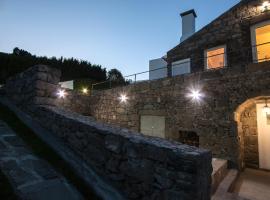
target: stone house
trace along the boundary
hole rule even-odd
[[[97,92],[90,95],[86,95],[73,91],[68,91],[65,99],[55,104],[73,111],[94,117],[96,120],[141,132],[146,135],[154,136],[173,140],[211,150],[214,157],[226,159],[231,167],[241,168],[248,167],[270,169],[270,138],[269,107],[266,103],[270,104],[270,64],[269,60],[270,46],[270,11],[269,3],[259,0],[243,0],[205,27],[192,35],[188,34],[183,38],[181,43],[167,53],[166,60],[168,64],[168,77],[163,78]],[[175,76],[174,69],[180,69],[184,66],[185,73]],[[195,18],[194,10],[187,13]],[[50,104],[54,103],[55,99],[49,99]],[[188,68],[190,73],[186,73]]]
[[[168,76],[173,76],[175,71],[179,71],[179,68],[188,66],[190,73],[202,72],[209,70],[221,70],[225,68],[232,69],[243,70],[252,63],[260,64],[270,60],[270,4],[268,1],[254,0],[243,0],[206,26],[186,39],[167,53],[168,71]],[[267,98],[254,97],[266,101],[266,105],[258,102],[254,101],[244,108],[238,117],[238,128],[240,141],[242,150],[240,150],[241,164],[239,165],[259,168],[270,169],[270,158],[265,155],[260,155],[270,151],[266,146],[270,144],[263,141],[269,139],[270,129],[267,122],[261,119],[260,113],[263,107],[267,106]],[[188,13],[196,17],[196,13],[193,11]],[[251,81],[251,84],[257,84],[256,81]],[[269,115],[267,114],[267,120],[269,120]],[[266,127],[264,123],[267,123]]]
[[[177,150],[179,144],[174,142],[170,149],[173,155],[176,151],[180,155],[169,157],[161,153],[164,149],[159,140],[167,144],[168,141],[157,138],[146,137],[156,148],[149,148],[149,144],[141,145],[142,136],[133,132],[138,131],[146,135],[163,138],[206,149],[211,150],[213,157],[228,159],[230,167],[242,169],[248,167],[270,170],[270,106],[270,48],[270,3],[260,0],[243,0],[199,31],[193,34],[186,32],[179,45],[169,51],[165,57],[167,64],[167,77],[116,88],[95,92],[90,95],[74,91],[66,91],[65,98],[57,98],[55,93],[58,88],[60,72],[53,72],[45,66],[39,66],[16,77],[24,81],[9,80],[5,87],[8,97],[20,105],[41,105],[58,106],[85,115],[91,116],[97,120],[129,129],[113,128],[115,135],[127,135],[132,146],[130,151],[124,150],[132,159],[125,159],[118,155],[120,151],[118,147],[123,143],[121,139],[113,138],[104,124],[100,124],[96,127],[89,127],[88,131],[98,132],[97,129],[103,129],[102,137],[88,137],[82,140],[82,133],[85,129],[85,120],[78,122],[72,114],[63,118],[53,112],[48,112],[43,107],[35,113],[35,117],[40,119],[42,124],[58,133],[60,137],[70,137],[66,140],[89,161],[96,160],[104,166],[108,163],[111,169],[116,165],[115,160],[119,159],[129,164],[131,160],[137,172],[142,172],[139,176],[131,171],[128,175],[132,174],[134,178],[147,177],[144,172],[150,174],[153,168],[164,164],[164,168],[171,166],[188,170],[187,166],[192,168],[187,172],[208,178],[195,170],[203,168],[206,163],[206,171],[210,175],[211,156],[208,150],[206,154],[201,154],[202,160],[198,160],[196,151],[205,151],[189,146],[181,145],[188,150],[186,154],[182,149]],[[149,190],[140,190],[141,180],[134,184],[133,179],[127,178],[128,183],[120,186],[127,190],[137,188],[136,192],[141,195],[141,191],[149,193]],[[209,198],[210,188],[210,180],[206,179],[208,184],[195,184],[200,190],[195,194],[193,190],[189,190],[190,194],[203,196],[198,192],[206,191]],[[144,160],[147,155],[151,155],[150,162],[157,159],[156,163],[138,165],[138,159]],[[188,15],[193,20],[197,14],[191,10],[181,15]],[[104,171],[99,163],[94,169]],[[78,145],[75,135],[79,137],[82,145]],[[113,152],[107,155],[105,148],[109,149]],[[122,178],[114,181],[123,184]],[[147,172],[142,166],[149,166]],[[108,170],[114,175],[115,170]],[[204,185],[208,188],[201,188],[200,185]],[[108,156],[100,159],[103,154]],[[170,177],[176,177],[174,172]],[[104,176],[112,175],[108,173]]]
[[[234,67],[254,62],[256,63],[266,61],[270,59],[269,29],[269,3],[261,0],[243,0],[196,33],[189,37],[167,53],[167,60],[169,68],[169,75],[172,75],[173,68],[177,68],[178,63],[182,60],[190,60],[190,72],[192,73],[205,70],[224,67]],[[196,17],[195,11],[189,13]]]
[[[79,99],[71,95],[64,106],[75,110],[79,107],[98,120],[128,128],[149,135],[166,138],[212,150],[213,156],[229,160],[232,167],[249,167],[270,169],[269,150],[270,134],[266,134],[270,129],[268,124],[269,116],[261,118],[262,112],[268,109],[266,104],[269,99],[270,93],[270,10],[269,3],[259,0],[243,0],[206,26],[192,35],[187,35],[181,43],[167,53],[166,60],[168,64],[168,77],[116,88],[97,93],[90,97],[90,104],[86,101],[79,103],[73,103]],[[186,72],[175,77],[174,69]],[[126,102],[120,101],[119,97],[124,94]],[[187,12],[195,18],[195,11]],[[87,106],[82,109],[82,105]],[[184,66],[185,70],[180,69]]]

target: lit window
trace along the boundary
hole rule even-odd
[[[206,63],[207,69],[211,69],[220,68],[226,66],[226,47],[224,46],[219,46],[221,47],[217,47],[210,49],[206,50],[205,55],[206,59]]]
[[[270,60],[270,25],[267,25],[256,29],[256,38],[257,54],[257,58],[258,62],[262,62]]]

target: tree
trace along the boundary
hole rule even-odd
[[[24,50],[20,49],[17,47],[16,46],[13,50],[13,54],[19,56],[32,56],[32,54]]]
[[[60,69],[62,72],[61,81],[75,80],[82,79],[88,79],[94,82],[98,82],[105,81],[107,78],[106,69],[99,65],[94,65],[87,61],[80,60],[72,58],[62,58],[64,57],[58,58],[54,57],[50,58],[44,57],[40,57],[33,55],[30,53],[17,47],[13,49],[13,54],[1,53],[0,51],[0,84],[3,84],[10,77],[16,74],[26,70],[28,68],[38,64],[42,64],[50,66],[56,68]]]
[[[112,81],[110,82],[114,84],[112,85],[122,85],[126,83],[126,82],[122,74],[119,70],[115,69],[111,69],[107,74],[107,80]]]

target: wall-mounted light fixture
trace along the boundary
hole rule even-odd
[[[265,3],[264,1],[261,7],[261,9],[264,13],[265,12],[270,10],[270,2],[269,1],[265,1]]]
[[[196,102],[200,102],[204,95],[203,94],[200,89],[197,89],[193,88],[191,89],[190,89],[188,94],[187,95],[188,98],[191,98],[191,100]]]
[[[61,89],[59,89],[57,93],[58,98],[65,98],[66,97],[66,93],[65,90]]]
[[[265,105],[262,110],[265,115],[266,113],[266,117],[268,115],[270,115],[270,108],[267,104],[267,98],[265,101]]]
[[[83,88],[82,91],[83,94],[88,94],[88,89],[87,88]]]
[[[120,102],[122,103],[126,103],[128,99],[129,98],[125,95],[127,94],[121,94],[119,98]]]

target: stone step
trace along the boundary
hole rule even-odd
[[[212,187],[211,191],[213,195],[216,191],[220,183],[221,183],[228,173],[228,164],[227,160],[220,159],[214,158],[212,160],[213,173],[212,171]]]
[[[212,197],[211,200],[249,200],[244,198],[243,198],[237,195],[238,194],[230,193],[230,192],[234,186],[237,180],[239,173],[237,170],[231,169],[229,169],[227,174],[225,178],[223,180],[219,185],[215,193]]]
[[[80,200],[84,198],[81,195],[62,175],[55,171],[53,167],[49,163],[33,154],[31,150],[24,142],[7,124],[0,120],[0,170],[5,174],[12,186],[15,192],[19,199],[36,200],[57,200],[61,199],[70,200]]]

